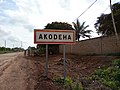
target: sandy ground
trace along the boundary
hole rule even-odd
[[[23,56],[23,53],[10,53],[12,54],[8,54],[0,55],[0,90],[34,90],[34,87],[36,83],[36,79],[37,77],[36,68],[35,65],[32,64],[30,60],[26,60]],[[36,75],[33,76],[35,77],[32,77],[34,73],[35,75],[36,73]]]
[[[44,78],[45,74],[44,68],[45,64],[45,56],[33,57],[23,56],[25,55],[21,52],[17,53],[1,54],[0,57],[0,90],[63,90],[58,86],[56,86],[53,82],[54,77],[63,76],[63,62],[62,55],[50,55],[48,61],[49,59],[48,68],[48,79]],[[79,80],[83,83],[83,87],[87,88],[84,90],[111,90],[108,88],[103,86],[102,84],[90,81],[88,81],[84,80],[84,77],[86,77],[92,74],[96,69],[101,67],[110,65],[111,64],[111,60],[115,59],[117,57],[99,56],[81,56],[71,55],[67,55],[66,63],[67,71],[67,76],[70,76],[73,80],[78,79],[77,77],[79,76]],[[96,86],[96,89],[92,89],[95,88]]]
[[[44,68],[44,61],[45,61],[44,57],[38,57],[39,59],[34,58],[36,57],[32,57],[24,56],[24,55],[21,51],[20,53],[16,53],[2,54],[0,56],[0,90],[57,90],[57,87],[49,80],[44,77],[45,75]],[[41,62],[42,60],[43,62]]]

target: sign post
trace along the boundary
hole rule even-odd
[[[47,78],[48,76],[48,44],[46,44],[46,61],[45,70],[45,74]]]
[[[36,29],[34,31],[34,43],[37,44],[46,44],[46,55],[45,70],[45,74],[48,78],[48,44],[63,44],[64,46],[63,55],[64,61],[63,59],[64,67],[64,82],[65,84],[66,76],[66,44],[75,44],[75,31],[73,30],[52,30],[46,29],[48,30],[44,29],[46,30]]]
[[[66,45],[64,45],[63,55],[64,59],[63,64],[64,62],[64,82],[65,84],[66,76]]]

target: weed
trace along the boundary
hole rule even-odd
[[[55,83],[60,84],[58,85],[63,85],[63,88],[66,90],[83,90],[83,88],[81,82],[75,82],[69,77],[66,78],[65,82],[64,84],[64,80],[63,77],[58,77],[54,79]]]
[[[116,59],[118,60],[114,60],[111,66],[106,68],[102,68],[95,71],[96,72],[92,75],[92,79],[97,80],[106,85],[110,87],[111,89],[116,90],[120,90],[120,59]]]

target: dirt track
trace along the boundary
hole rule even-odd
[[[0,90],[57,90],[55,89],[56,87],[51,82],[44,80],[44,67],[40,61],[41,60],[36,60],[35,58],[27,57],[24,56],[23,53],[10,53],[12,54],[8,54],[0,55]],[[41,59],[43,59],[42,57]],[[40,80],[42,81],[39,81]]]
[[[34,90],[34,86],[36,83],[36,81],[37,75],[33,75],[33,74],[37,74],[36,71],[37,71],[35,65],[34,67],[30,60],[26,60],[23,56],[23,53],[12,53],[14,54],[10,54],[0,55],[0,90]],[[32,77],[33,76],[35,77]]]
[[[24,56],[23,53],[11,53],[13,54],[8,54],[0,55],[0,90],[61,90],[61,88],[53,83],[53,78],[57,76],[63,76],[63,62],[62,55],[55,55],[49,56],[49,64],[48,68],[49,72],[48,75],[49,79],[45,79],[44,75],[44,71],[45,57],[32,57]],[[93,88],[97,87],[96,88],[96,90],[111,90],[107,88],[98,83],[91,83],[91,81],[88,82],[84,80],[84,76],[85,77],[93,73],[96,68],[99,68],[105,66],[110,65],[112,59],[116,58],[114,57],[109,57],[91,56],[84,56],[80,57],[75,55],[67,55],[67,63],[66,61],[67,69],[67,76],[69,76],[73,79],[77,79],[78,75],[79,77],[79,78],[83,84],[83,86],[87,88],[87,89],[84,90],[94,90]],[[100,87],[98,89],[98,86],[102,86]]]

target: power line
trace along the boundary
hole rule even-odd
[[[103,12],[103,13],[107,11],[110,7],[110,5],[108,5],[108,6]],[[114,0],[113,3],[116,1],[117,0]]]
[[[93,2],[87,9],[76,18],[73,22],[80,17],[89,9],[97,2],[97,0]]]
[[[89,25],[89,26],[96,21],[96,19],[92,21]]]
[[[108,7],[101,13],[105,13],[110,7],[110,5],[108,5]],[[95,18],[89,25],[89,26],[97,20]],[[117,0],[114,0],[113,3],[116,1]]]
[[[108,6],[103,12],[103,13],[107,11],[108,10],[110,6]]]

